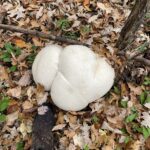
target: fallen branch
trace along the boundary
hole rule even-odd
[[[11,25],[0,24],[0,29],[2,29],[9,30],[14,32],[18,32],[31,35],[43,38],[49,39],[54,41],[67,43],[72,44],[84,45],[89,47],[91,45],[89,45],[85,43],[83,43],[79,41],[68,39],[64,37],[60,36],[56,36],[49,34],[43,33],[45,32],[41,32],[34,30],[26,29]]]
[[[150,67],[150,60],[147,59],[141,56],[138,56],[134,58],[135,60],[141,62],[146,65]]]

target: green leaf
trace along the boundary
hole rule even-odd
[[[125,140],[124,141],[125,145],[126,144],[133,139],[129,136],[126,136]]]
[[[26,59],[27,59],[28,63],[33,63],[34,59],[35,59],[36,55],[35,53],[30,53],[32,54],[28,55]]]
[[[83,149],[84,150],[89,150],[89,148],[87,144],[86,144]]]
[[[5,43],[4,48],[8,51],[6,52],[13,53],[14,48],[11,43]]]
[[[147,93],[145,91],[141,93],[140,98],[140,103],[143,105],[145,102],[147,95]]]
[[[146,85],[150,85],[150,77],[145,77],[144,82],[143,84]]]
[[[8,97],[4,97],[0,102],[0,111],[3,112],[6,108],[7,110],[8,104],[9,106],[9,101],[10,101]]]
[[[18,142],[16,146],[16,150],[24,150],[24,143],[25,142],[21,141],[19,142]]]
[[[146,41],[146,42],[137,48],[137,51],[143,52],[146,51],[148,46],[149,46],[149,42]]]
[[[99,121],[99,119],[95,114],[92,118],[92,122],[94,123],[98,123]]]
[[[150,103],[150,95],[147,95],[147,97],[145,101],[145,103]]]
[[[126,129],[124,128],[120,129],[120,130],[123,134],[127,134],[128,133]]]
[[[145,91],[141,93],[140,98],[140,102],[142,105],[146,103],[149,103],[150,101],[150,93],[147,91]]]
[[[2,114],[0,114],[0,122],[5,122],[6,120],[6,115]]]
[[[17,68],[17,66],[13,65],[15,66],[11,66],[9,69],[10,72],[15,72]]]
[[[15,52],[14,51],[15,56],[19,56],[21,53],[21,49],[18,47],[16,47],[14,48]]]
[[[125,120],[127,124],[128,123],[131,122],[137,118],[138,114],[139,113],[133,113],[129,115],[128,115]]]
[[[6,52],[4,52],[0,57],[0,59],[4,62],[11,62],[11,57],[10,53]]]
[[[142,127],[142,132],[145,139],[147,139],[150,135],[150,128]]]
[[[80,35],[79,36],[78,32],[69,32],[71,31],[67,32],[64,34],[65,37],[76,40]]]
[[[120,91],[118,87],[116,86],[114,86],[114,91],[116,94],[120,94]]]
[[[126,108],[127,108],[128,101],[122,100],[121,99],[120,105],[121,107]]]
[[[80,31],[82,34],[86,34],[90,32],[91,29],[89,25],[84,25],[86,26],[81,26]]]
[[[57,21],[56,24],[57,27],[62,29],[63,30],[68,29],[70,27],[70,23],[69,20],[65,19],[61,19]]]
[[[37,50],[38,46],[32,45],[31,49],[34,51]]]

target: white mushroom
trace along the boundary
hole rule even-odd
[[[55,77],[57,72],[58,72],[58,69],[59,57],[62,50],[62,47],[57,45],[48,45],[40,51],[36,57],[33,63],[32,70],[33,77],[35,82],[40,84],[44,86],[46,91],[50,90],[52,83]]]
[[[55,45],[50,45],[43,49],[38,55],[33,64],[33,75],[35,82],[44,85],[45,89],[47,90],[51,89],[51,96],[54,103],[60,108],[64,110],[75,111],[80,110],[84,108],[90,103],[103,96],[109,91],[113,84],[115,76],[114,69],[109,64],[106,59],[101,57],[97,55],[90,49],[84,46],[78,45],[72,45],[68,46],[62,50],[62,48]]]

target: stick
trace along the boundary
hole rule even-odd
[[[49,34],[43,33],[45,32],[41,32],[34,30],[26,29],[11,25],[0,24],[0,29],[10,30],[11,31],[18,32],[26,34],[31,34],[29,35],[37,36],[39,37],[48,39],[59,42],[63,42],[71,44],[84,45],[89,47],[91,45],[89,45],[85,43],[83,43],[79,41],[68,39],[64,37],[60,36],[56,36]]]
[[[139,56],[138,56],[134,58],[135,60],[141,62],[150,67],[150,60],[147,59],[143,57]]]
[[[150,0],[136,0],[135,6],[133,8],[123,28],[121,31],[120,36],[118,40],[116,45],[120,50],[125,49],[133,42],[135,36],[135,32],[137,31],[141,24],[146,14],[150,8]]]

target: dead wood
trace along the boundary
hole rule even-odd
[[[134,58],[135,60],[144,64],[145,64],[145,65],[150,67],[150,60],[147,59],[141,56],[138,56]]]
[[[0,24],[0,29],[3,29],[15,32],[18,32],[31,35],[38,37],[49,39],[53,41],[60,42],[62,42],[72,44],[82,45],[89,46],[88,44],[80,42],[81,41],[73,40],[69,39],[62,36],[56,36],[49,34],[43,33],[45,32],[41,32],[34,30],[26,29],[11,25]]]
[[[137,31],[141,24],[146,14],[150,8],[150,0],[136,0],[135,6],[133,8],[123,28],[120,34],[120,36],[117,42],[116,46],[121,50],[127,48],[127,46],[129,46],[133,41],[135,37],[135,32]]]

